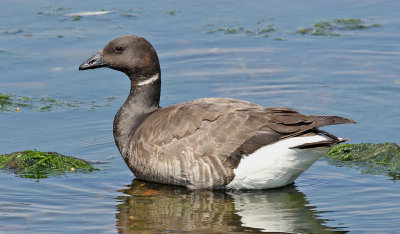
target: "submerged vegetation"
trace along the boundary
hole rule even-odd
[[[115,97],[107,97],[103,104],[98,104],[96,101],[84,102],[77,99],[70,101],[57,100],[48,96],[36,97],[20,96],[5,94],[0,93],[0,111],[15,111],[19,112],[27,109],[31,109],[42,112],[53,110],[58,107],[59,108],[75,108],[82,107],[86,108],[90,110],[94,110],[99,107],[105,106],[109,106],[112,101],[116,99]]]
[[[321,21],[314,24],[313,27],[299,29],[297,32],[303,35],[307,34],[311,35],[322,36],[343,36],[342,31],[358,30],[372,28],[381,26],[378,24],[374,24],[368,25],[363,21],[359,19],[334,19],[336,20],[331,20]]]
[[[25,109],[34,109],[41,112],[48,111],[56,107],[77,107],[82,103],[76,99],[72,102],[67,102],[59,100],[54,99],[47,96],[42,97],[38,98],[34,98],[26,96],[18,96],[6,94],[0,94],[0,111],[19,111]]]
[[[12,103],[10,99],[10,95],[1,94],[0,92],[0,110],[5,110],[7,106],[13,105],[12,104]]]
[[[21,29],[17,29],[19,30],[8,31],[4,31],[3,34],[9,34],[14,35],[19,34],[25,32]]]
[[[173,10],[165,12],[169,15],[173,16],[177,14],[179,11],[180,10]]]
[[[215,34],[213,33],[219,34],[242,35],[256,37],[268,37],[270,33],[276,33],[277,31],[275,27],[273,25],[272,19],[267,19],[265,20],[260,20],[255,23],[245,26],[247,27],[240,26],[242,27],[232,26],[219,27],[217,28],[208,30],[207,33],[210,34]],[[213,24],[208,24],[204,26],[210,27],[211,25],[211,27],[216,26]]]
[[[27,151],[15,152],[13,153],[0,155],[0,168],[5,169],[9,169],[15,174],[21,177],[28,178],[41,179],[62,174],[68,172],[91,172],[98,169],[94,167],[89,163],[87,161],[70,156],[66,156],[53,152],[42,152],[38,151],[26,150]]]
[[[277,30],[271,25],[268,25],[265,27],[254,29],[246,29],[243,27],[237,27],[239,28],[231,27],[219,28],[212,30],[210,30],[206,33],[215,33],[234,34],[240,34],[256,36],[256,35],[267,36],[269,35],[266,33],[269,33]]]
[[[52,6],[48,7],[47,7],[46,11],[39,11],[35,13],[38,15],[50,16],[57,15],[61,15],[65,14],[65,11],[68,11],[72,9],[72,8],[55,7],[50,7]]]
[[[243,27],[236,28],[232,27],[219,28],[212,30],[207,31],[207,33],[211,34],[215,33],[232,34],[244,35],[249,36],[268,37],[269,35],[269,33],[276,31],[276,29],[270,25],[269,25],[266,27],[254,29],[246,29]]]
[[[297,29],[297,33],[304,35],[327,36],[343,36],[345,32],[372,28],[379,27],[381,24],[368,24],[360,19],[355,19],[352,18],[348,19],[343,19],[325,20],[315,23],[312,27]],[[209,30],[208,29],[207,33],[211,34],[215,33],[245,35],[246,36],[256,36],[267,37],[271,34],[277,35],[281,35],[283,32],[279,32],[277,28],[273,27],[272,20],[274,19],[269,19],[267,20],[261,20],[254,24],[243,27],[227,26],[229,27],[219,27],[215,29]],[[275,40],[284,40],[280,37],[274,37]]]
[[[362,143],[360,144],[346,144],[340,145],[331,149],[326,155],[326,157],[330,158],[336,165],[341,166],[347,166],[360,168],[362,172],[366,173],[387,174],[395,180],[400,180],[400,146],[395,143],[384,143],[380,144],[366,143]]]

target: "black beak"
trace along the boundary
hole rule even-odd
[[[99,52],[97,53],[91,57],[85,62],[79,66],[79,70],[83,70],[94,69],[102,67],[105,67],[106,65],[103,61],[103,56],[102,52]]]

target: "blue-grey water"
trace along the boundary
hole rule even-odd
[[[257,232],[261,231],[318,233],[339,231],[350,232],[382,232],[395,233],[400,231],[400,184],[386,175],[363,174],[359,168],[338,167],[323,158],[297,179],[294,185],[281,189],[262,191],[215,192],[205,191],[190,192],[185,189],[135,181],[133,175],[125,165],[114,144],[112,133],[113,116],[128,94],[129,86],[128,80],[123,74],[106,69],[78,72],[78,66],[113,38],[120,35],[133,34],[144,36],[155,46],[160,58],[163,82],[161,102],[163,106],[203,97],[230,97],[243,99],[267,106],[286,106],[295,108],[307,114],[341,115],[358,121],[358,125],[343,125],[325,128],[332,133],[350,139],[350,143],[375,142],[400,142],[400,2],[396,0],[280,1],[275,0],[255,1],[108,1],[2,0],[0,10],[0,93],[21,97],[26,96],[38,101],[39,108],[41,97],[75,105],[55,105],[44,111],[34,107],[0,112],[0,154],[29,149],[57,152],[104,164],[96,164],[101,170],[88,174],[71,173],[38,181],[19,177],[7,171],[0,171],[0,233],[50,233],[179,232]],[[301,28],[308,28],[321,21],[331,21],[336,19],[360,19],[367,28],[354,30],[337,30],[340,36],[318,36],[296,33]],[[77,17],[73,14],[82,12],[102,12],[106,14]]]

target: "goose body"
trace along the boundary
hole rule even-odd
[[[356,122],[352,120],[336,116],[320,116],[304,115],[293,109],[282,107],[264,107],[246,101],[227,98],[205,98],[165,107],[159,107],[161,80],[161,73],[157,54],[149,42],[139,36],[123,36],[113,40],[78,68],[82,70],[106,67],[123,72],[131,79],[131,89],[128,97],[115,116],[113,132],[116,144],[127,165],[138,178],[154,182],[184,186],[190,189],[215,188],[252,189],[274,188],[290,184],[332,146],[347,140],[334,136],[318,128],[323,126]]]

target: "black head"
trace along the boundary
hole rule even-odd
[[[97,53],[91,57],[84,63],[79,66],[79,70],[96,69],[94,68],[106,67],[123,72],[128,75],[132,79],[141,79],[153,76],[160,73],[160,67],[158,57],[152,45],[145,39],[141,37],[131,35],[133,36],[126,36],[118,37],[109,42],[106,46]]]

